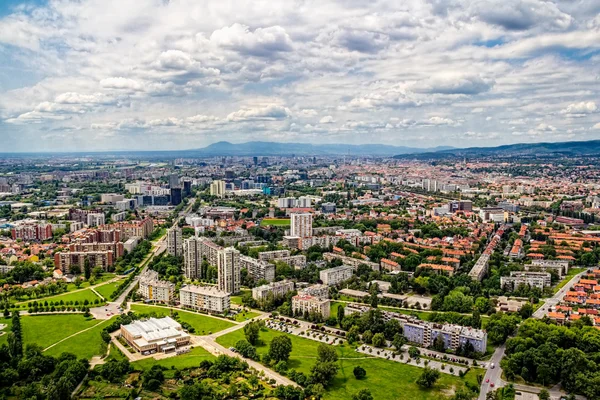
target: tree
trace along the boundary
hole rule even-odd
[[[272,340],[270,344],[269,352],[268,353],[270,358],[276,362],[283,361],[287,361],[292,350],[292,343],[290,338],[286,335],[279,335]]]
[[[363,332],[362,337],[363,341],[368,344],[371,344],[372,342],[373,334],[370,330],[366,330],[368,331]]]
[[[324,386],[328,386],[334,378],[337,373],[339,367],[336,362],[322,362],[318,361],[311,369],[311,375],[310,379],[313,384],[321,383]]]
[[[372,342],[375,347],[385,347],[386,345],[386,341],[385,337],[383,333],[378,333],[374,335],[372,339]]]
[[[357,366],[353,369],[353,373],[356,379],[362,379],[366,377],[366,371],[363,367],[359,366]]]
[[[245,325],[243,329],[244,331],[245,336],[247,340],[250,344],[255,345],[258,343],[260,334],[260,324],[258,321],[254,321]]]
[[[420,377],[418,378],[416,383],[420,386],[424,388],[430,388],[434,386],[436,382],[440,377],[440,372],[436,370],[426,367],[423,371]]]
[[[337,310],[337,321],[340,326],[342,325],[342,320],[343,322],[345,310],[343,305],[340,305]]]
[[[255,360],[259,357],[256,351],[256,348],[250,344],[247,340],[239,340],[235,345],[236,350],[240,353],[239,354],[246,358],[249,358]]]
[[[519,313],[524,320],[529,318],[532,316],[533,312],[533,307],[531,303],[527,302],[521,308],[519,312]]]
[[[414,346],[411,346],[408,351],[409,356],[414,359],[418,359],[420,357],[420,353],[419,349]]]
[[[352,395],[352,400],[372,400],[374,399],[371,393],[368,389],[361,389],[360,391]]]
[[[338,355],[336,349],[332,346],[321,343],[318,347],[317,352],[318,352],[318,356],[317,358],[318,362],[337,362],[338,358]]]
[[[473,312],[472,317],[472,321],[471,326],[476,329],[480,329],[481,327],[481,315],[479,309],[476,308]]]
[[[434,341],[433,346],[434,349],[439,352],[444,352],[445,350],[445,343],[441,334],[437,336]]]
[[[88,280],[89,280],[91,276],[92,268],[91,270],[91,265],[88,257],[86,257],[84,261],[84,275],[87,281]]]
[[[398,333],[398,334],[395,335],[392,342],[393,346],[399,351],[402,349],[402,345],[403,346],[408,342],[406,337],[403,335]]]
[[[547,389],[542,389],[538,395],[539,400],[548,400],[550,399],[550,395]]]
[[[360,340],[360,330],[358,326],[354,325],[349,329],[347,336],[347,339],[350,344],[352,344]]]

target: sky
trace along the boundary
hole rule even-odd
[[[215,0],[0,0],[0,151],[38,151],[196,149],[223,140],[237,143],[256,140],[284,142],[369,144],[377,143],[416,147],[453,146],[459,147],[484,146],[526,142],[587,140],[600,139],[600,0],[337,0],[255,0],[251,1]]]

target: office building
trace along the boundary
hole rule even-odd
[[[220,180],[216,180],[211,183],[210,188],[210,195],[222,198],[225,196],[225,182]]]
[[[290,236],[295,237],[304,238],[313,237],[312,226],[313,218],[312,214],[308,213],[294,213],[290,215],[291,223]]]
[[[171,189],[176,188],[181,188],[179,178],[177,175],[173,174],[170,174],[168,180],[170,190]]]
[[[213,313],[226,313],[230,308],[230,295],[226,292],[220,290],[213,286],[183,285],[180,290],[180,303],[182,307],[191,308],[197,310]]]
[[[319,275],[322,282],[326,285],[331,286],[336,285],[351,278],[353,275],[353,266],[339,266],[333,268],[327,269],[320,271]]]
[[[152,318],[145,320],[138,320],[126,325],[120,326],[120,335],[129,345],[137,351],[143,354],[149,354],[159,352],[167,352],[174,351],[178,348],[190,344],[190,335],[184,331],[181,325],[177,322],[169,317],[158,318]]]
[[[167,230],[167,253],[173,256],[179,257],[183,255],[183,248],[182,229],[177,226],[175,226]]]
[[[176,206],[178,206],[182,201],[182,189],[180,188],[171,188],[170,191],[170,195],[171,205]]]

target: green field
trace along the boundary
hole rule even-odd
[[[35,343],[45,348],[69,336],[87,328],[95,325],[100,321],[89,318],[85,318],[80,314],[58,314],[54,315],[21,316],[23,331],[23,340],[25,344]]]
[[[238,295],[234,295],[230,297],[231,304],[240,305],[242,305],[242,297],[246,294],[250,294],[253,292],[250,290],[241,290],[239,294]]]
[[[230,327],[234,325],[234,323],[225,320],[187,311],[158,306],[152,306],[137,304],[132,304],[131,309],[136,312],[148,314],[153,312],[160,316],[169,316],[172,310],[179,313],[180,320],[189,324],[196,329],[195,335],[205,335],[217,332]]]
[[[100,299],[91,289],[86,289],[81,291],[77,292],[66,293],[54,296],[41,299],[41,301],[52,301],[57,302],[61,300],[65,302],[70,301],[77,301],[81,304],[86,300],[92,303],[95,299]],[[29,302],[24,302],[22,303],[26,304]],[[40,299],[37,300],[39,303]],[[34,299],[30,301],[35,301]]]
[[[94,356],[101,355],[105,352],[106,346],[102,340],[100,334],[103,328],[109,324],[111,320],[106,320],[101,322],[95,321],[99,324],[87,331],[74,336],[47,350],[45,354],[53,356],[57,356],[65,352],[74,354],[79,358],[91,359]]]
[[[245,311],[238,313],[235,317],[235,321],[239,322],[243,322],[250,319],[254,318],[260,315],[259,313],[252,311]]]
[[[415,382],[422,372],[421,368],[410,366],[400,363],[377,358],[365,358],[365,355],[356,353],[353,348],[346,345],[336,347],[339,355],[340,369],[332,385],[327,392],[324,398],[335,400],[349,399],[355,393],[361,389],[366,388],[370,389],[375,399],[395,399],[430,400],[443,398],[442,393],[450,395],[453,390],[461,388],[465,385],[464,380],[447,374],[443,374],[433,390],[422,390]],[[291,368],[309,375],[310,371],[316,360],[318,342],[292,335],[288,335],[292,341],[292,352],[288,364]],[[260,332],[261,343],[257,348],[257,352],[262,355],[267,353],[269,344],[274,337],[283,334],[280,332],[269,330]],[[244,334],[242,330],[238,330],[217,338],[217,342],[226,347],[233,347],[238,340],[244,339]],[[353,374],[353,368],[359,365],[367,370],[367,378],[363,380],[356,380]],[[476,376],[475,372],[471,372],[464,378],[476,382]]]
[[[188,353],[171,357],[165,359],[157,360],[150,358],[134,362],[131,365],[137,370],[145,370],[150,368],[154,365],[159,365],[169,369],[164,373],[169,378],[172,374],[172,367],[179,369],[198,367],[203,360],[211,360],[216,357],[201,347],[195,347]]]
[[[95,287],[94,289],[104,297],[107,301],[111,301],[111,296],[118,286],[120,284],[125,280],[123,279],[124,280],[119,280],[115,282],[109,283],[99,286]]]
[[[284,219],[266,218],[262,220],[260,225],[263,226],[290,226],[290,219]]]

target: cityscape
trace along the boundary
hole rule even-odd
[[[8,0],[0,6],[0,330],[0,399],[73,399],[464,400],[600,400],[600,112],[598,108],[600,50],[600,4],[594,0],[563,1],[515,0],[393,2],[293,1],[247,3],[137,0]]]

